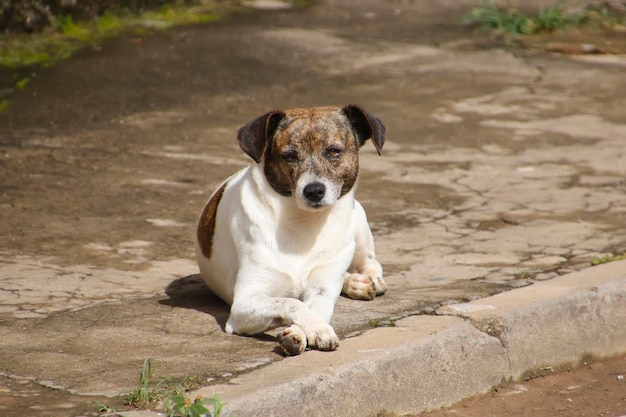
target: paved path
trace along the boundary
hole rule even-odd
[[[179,377],[195,375],[213,382],[225,381],[243,371],[281,360],[272,338],[229,337],[220,330],[229,311],[197,279],[192,240],[195,220],[215,185],[248,162],[234,140],[236,129],[251,118],[273,108],[357,102],[386,122],[389,136],[381,158],[370,148],[363,149],[358,197],[367,210],[389,286],[389,294],[370,303],[341,299],[333,322],[343,338],[363,333],[372,324],[436,310],[442,306],[477,299],[588,268],[593,257],[626,252],[626,95],[625,60],[618,57],[608,62],[511,49],[480,49],[483,39],[453,24],[470,2],[355,3],[342,1],[298,11],[271,12],[241,16],[215,24],[167,32],[144,38],[114,40],[38,74],[0,120],[0,386],[7,387],[0,406],[10,410],[17,405],[16,380],[58,407],[80,407],[86,394],[115,395],[134,387],[143,358],[152,358],[157,375]]]

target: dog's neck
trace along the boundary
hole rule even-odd
[[[251,186],[255,188],[254,192],[257,204],[254,209],[255,213],[249,213],[250,216],[274,224],[268,229],[280,231],[272,238],[282,253],[305,253],[322,250],[328,242],[319,243],[320,237],[333,240],[341,240],[344,233],[340,233],[350,221],[354,206],[354,188],[336,201],[334,205],[315,211],[304,210],[298,207],[293,196],[282,196],[271,188],[265,177],[262,165],[250,165],[248,173],[251,179]],[[269,215],[260,215],[263,211]]]

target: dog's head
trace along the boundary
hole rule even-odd
[[[358,149],[370,138],[379,154],[385,141],[385,127],[379,119],[355,105],[349,105],[342,108],[332,107],[322,107],[268,112],[250,122],[238,130],[238,141],[241,148],[258,163],[262,163],[266,179],[273,189],[282,196],[294,196],[298,207],[307,210],[316,210],[331,206],[340,198],[352,189],[356,181],[358,173]]]

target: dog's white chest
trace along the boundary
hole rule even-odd
[[[330,266],[338,270],[346,270],[349,266],[354,253],[354,238],[347,240],[342,239],[335,241],[333,246],[321,245],[320,249],[315,247],[306,253],[280,253],[277,257],[275,252],[272,259],[264,264],[269,273],[267,284],[272,286],[273,291],[285,297],[300,298],[320,279],[319,272]],[[324,277],[332,281],[342,277],[329,277]]]
[[[288,208],[277,208],[275,217],[251,218],[247,227],[255,231],[251,233],[239,233],[249,237],[250,241],[242,241],[239,252],[245,259],[239,260],[257,265],[263,276],[267,275],[264,284],[272,288],[272,292],[285,297],[301,298],[310,286],[312,279],[319,279],[316,272],[332,264],[338,269],[345,271],[349,266],[355,250],[355,223],[352,209],[348,203],[344,207],[340,201],[327,213],[318,214],[304,213],[300,210],[293,212]],[[328,277],[334,279],[342,277]]]
[[[239,172],[229,179],[217,210],[214,240],[216,255],[208,259],[201,259],[200,263],[207,276],[219,271],[219,279],[213,280],[212,289],[228,302],[232,302],[233,295],[240,288],[258,287],[258,292],[275,294],[282,297],[300,298],[310,285],[312,279],[319,280],[317,272],[332,265],[338,270],[345,271],[349,267],[355,248],[356,219],[353,192],[349,193],[325,211],[309,212],[298,209],[293,200],[274,195],[264,180],[263,173],[258,166],[251,166]],[[341,282],[341,273],[335,273],[327,278]]]

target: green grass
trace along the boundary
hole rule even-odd
[[[626,253],[625,253],[621,255],[606,255],[602,257],[598,258],[593,258],[591,261],[591,265],[594,266],[611,262],[622,260],[626,260]]]
[[[397,319],[390,319],[389,321],[385,322],[381,322],[377,320],[370,320],[368,324],[372,327],[395,327],[396,325]]]
[[[150,28],[151,27],[160,29],[167,28],[183,24],[195,24],[211,22],[219,19],[219,15],[215,13],[200,12],[201,9],[193,8],[185,8],[165,7],[157,11],[150,11],[143,14],[135,23],[139,26]]]
[[[59,60],[68,58],[75,51],[86,46],[95,46],[105,40],[126,32],[143,34],[149,30],[170,28],[176,26],[203,23],[218,20],[221,14],[206,7],[176,7],[168,6],[157,10],[147,11],[139,15],[106,13],[89,22],[74,22],[70,16],[60,16],[56,23],[56,30],[43,33],[31,34],[9,35],[0,34],[0,66],[15,68],[36,65],[49,65]]]
[[[626,13],[606,5],[592,6],[576,12],[568,12],[563,9],[558,1],[553,5],[541,8],[536,14],[528,14],[522,11],[516,6],[517,2],[509,1],[482,0],[480,6],[474,8],[460,19],[460,24],[476,26],[483,29],[496,31],[509,36],[528,36],[559,31],[567,31],[578,27],[582,27],[603,30],[620,28],[622,30],[626,28]]]
[[[143,409],[154,407],[159,401],[163,400],[163,405],[168,417],[219,417],[225,404],[216,397],[206,398],[199,396],[194,400],[184,396],[185,393],[198,386],[200,379],[196,376],[187,376],[176,381],[172,378],[162,377],[154,377],[152,371],[152,364],[150,359],[144,359],[140,374],[138,386],[126,395],[124,404]],[[99,409],[107,408],[105,404],[100,404]],[[211,411],[206,407],[212,407]]]
[[[125,404],[134,406],[140,408],[147,408],[151,402],[160,400],[159,391],[160,383],[155,384],[152,375],[151,360],[146,358],[143,362],[143,366],[140,374],[138,387],[129,393],[125,401]]]
[[[475,25],[484,29],[492,29],[502,33],[515,36],[524,35],[533,35],[542,32],[549,32],[559,30],[566,30],[579,25],[585,20],[585,13],[565,13],[558,4],[542,8],[537,15],[532,15],[526,14],[509,2],[498,4],[492,0],[486,0],[481,2],[481,6],[474,8],[468,13],[462,17],[460,23],[466,25]]]
[[[516,278],[521,279],[534,279],[537,275],[538,274],[534,271],[523,271],[519,274],[518,274]]]
[[[23,91],[30,80],[29,78],[23,78],[16,82],[16,87],[19,91]]]
[[[115,411],[115,410],[106,404],[101,402],[97,402],[96,405],[97,405],[97,409],[99,413],[111,413]]]

